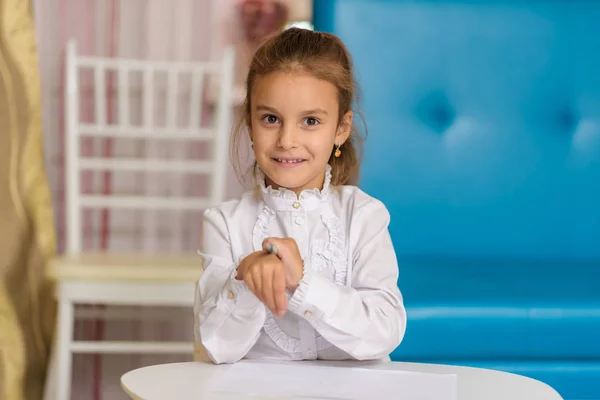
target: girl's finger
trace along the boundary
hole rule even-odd
[[[245,282],[248,289],[256,295],[257,294],[255,288],[254,282],[251,274],[245,274],[244,278],[244,282]]]
[[[264,304],[274,313],[276,313],[275,302],[273,295],[273,268],[264,268],[262,276],[262,295],[264,299]]]
[[[281,268],[275,268],[273,279],[273,295],[275,300],[275,304],[276,314],[279,316],[283,316],[287,309],[287,299],[285,293],[286,287],[285,272],[283,267]]]
[[[255,268],[252,272],[252,280],[254,289],[253,291],[257,296],[257,297],[261,296],[263,291],[262,286],[262,278],[261,269]]]

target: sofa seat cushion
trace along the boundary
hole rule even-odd
[[[600,262],[551,262],[420,260],[400,260],[399,286],[403,293],[408,315],[407,331],[404,341],[392,354],[393,360],[521,360],[600,360]]]

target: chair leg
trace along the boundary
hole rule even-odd
[[[56,356],[56,370],[54,374],[56,381],[56,400],[70,400],[72,364],[72,358],[71,345],[73,341],[74,311],[74,305],[70,300],[60,299],[59,300]]]

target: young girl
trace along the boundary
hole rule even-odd
[[[195,304],[195,337],[215,363],[233,363],[243,358],[297,360],[389,359],[388,354],[400,344],[406,328],[406,315],[401,294],[397,286],[398,266],[388,230],[390,215],[383,204],[349,183],[355,180],[359,169],[358,150],[359,138],[354,125],[352,108],[355,88],[350,55],[341,41],[334,35],[292,28],[272,37],[257,50],[249,69],[243,121],[249,134],[255,158],[256,187],[237,199],[205,211],[200,252],[204,257],[204,272],[198,283]],[[242,128],[234,131],[232,151],[236,155]]]

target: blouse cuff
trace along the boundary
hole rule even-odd
[[[259,299],[252,293],[243,280],[236,279],[237,269],[233,269],[226,283],[222,294],[223,300],[228,306],[230,309],[239,308],[249,309],[258,307],[261,303]]]
[[[315,319],[321,319],[330,317],[337,306],[339,295],[339,286],[317,273],[309,266],[305,265],[303,277],[291,298],[288,305],[288,310],[308,320]]]

